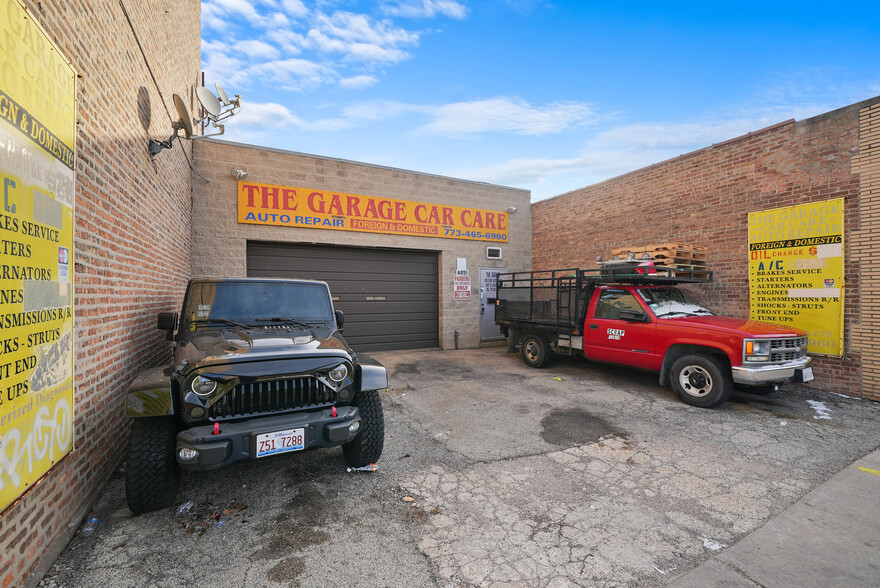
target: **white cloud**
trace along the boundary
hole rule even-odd
[[[435,134],[457,136],[488,132],[510,132],[527,135],[542,135],[558,133],[574,127],[586,125],[595,122],[597,118],[590,106],[584,103],[572,102],[559,102],[539,107],[534,107],[523,100],[503,97],[482,100],[449,104],[429,110],[433,120],[421,128],[422,131]]]
[[[379,81],[376,77],[369,75],[358,75],[347,78],[343,78],[339,82],[340,87],[347,89],[361,89],[373,86]]]
[[[256,58],[269,59],[277,59],[280,55],[278,48],[262,41],[256,40],[246,40],[235,43],[235,49],[241,53],[252,59]]]
[[[419,35],[395,26],[388,20],[375,21],[366,15],[338,11],[330,15],[321,14],[317,16],[311,29],[306,36],[307,42],[313,47],[324,52],[333,53],[342,53],[346,58],[359,61],[388,63],[401,61],[408,58],[409,54],[404,48],[418,44]]]
[[[256,103],[248,102],[234,118],[236,127],[248,128],[257,130],[272,129],[284,126],[290,126],[303,127],[305,123],[284,106],[276,103]]]
[[[464,19],[468,13],[467,7],[457,2],[449,0],[402,0],[394,2],[386,2],[381,5],[381,10],[386,14],[392,16],[398,16],[410,18],[431,18],[440,15],[455,19]]]
[[[273,80],[285,84],[285,88],[297,91],[308,90],[332,82],[338,76],[332,68],[305,59],[291,58],[261,63],[248,68],[247,74],[258,78]]]

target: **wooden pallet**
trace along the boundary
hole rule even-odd
[[[643,260],[653,259],[657,264],[661,260],[674,260],[673,263],[706,263],[708,255],[707,247],[698,245],[675,243],[663,243],[641,246],[629,246],[612,249],[612,259],[626,259],[631,253],[635,259]]]

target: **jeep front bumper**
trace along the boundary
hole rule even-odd
[[[189,470],[210,470],[225,467],[239,461],[251,459],[256,455],[256,435],[303,427],[305,435],[304,449],[337,446],[353,439],[358,431],[352,433],[349,427],[360,419],[358,408],[353,406],[345,406],[336,408],[337,414],[334,418],[331,409],[254,418],[244,421],[219,423],[219,430],[215,435],[215,424],[196,426],[178,433],[175,454],[178,465]],[[185,460],[181,458],[181,452],[185,448],[190,455],[195,452],[195,457]]]
[[[803,381],[802,376],[803,370],[811,365],[811,358],[807,357],[793,362],[782,364],[776,364],[750,367],[744,366],[732,367],[732,375],[735,383],[750,386],[759,386],[790,381]]]

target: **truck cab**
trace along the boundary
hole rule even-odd
[[[611,276],[592,273],[588,270],[558,270],[551,272],[533,272],[500,276],[496,319],[509,338],[510,350],[520,346],[526,363],[533,367],[545,367],[554,353],[581,356],[590,360],[658,372],[661,385],[670,384],[682,400],[695,406],[710,407],[723,403],[731,394],[734,384],[750,387],[755,393],[768,393],[787,381],[808,381],[812,379],[811,360],[806,353],[807,338],[804,330],[770,323],[718,316],[695,300],[679,283],[701,283],[711,280],[663,275],[616,274]]]

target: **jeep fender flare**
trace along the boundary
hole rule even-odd
[[[706,355],[721,358],[728,367],[732,365],[729,351],[719,347],[715,347],[704,344],[691,344],[678,343],[669,346],[664,356],[659,377],[659,385],[669,385],[669,374],[672,364],[680,357],[691,354]]]
[[[167,416],[175,414],[173,393],[171,388],[170,367],[166,366],[159,366],[141,372],[134,380],[126,392],[125,416],[129,418],[140,418],[147,417]]]

